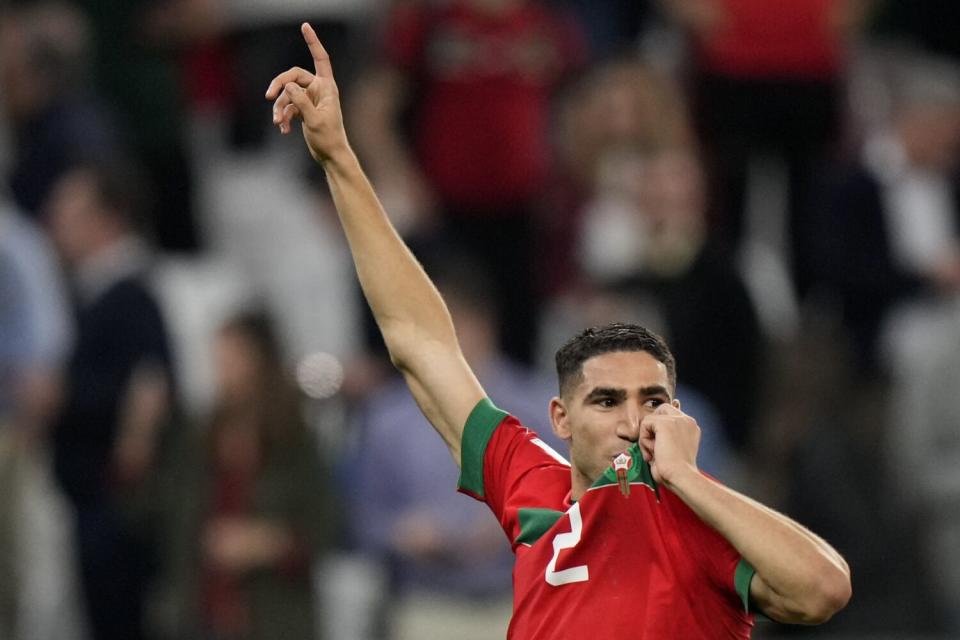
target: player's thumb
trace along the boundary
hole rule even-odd
[[[285,85],[285,90],[291,101],[300,111],[301,117],[305,118],[312,108],[314,106],[306,91],[296,83],[290,82]]]

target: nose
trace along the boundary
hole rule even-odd
[[[626,403],[623,414],[617,424],[617,436],[622,439],[629,442],[634,443],[639,440],[640,427],[640,423],[643,417],[640,408],[632,406],[633,403]]]

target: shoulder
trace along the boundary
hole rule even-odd
[[[479,498],[485,498],[486,483],[508,475],[513,481],[521,479],[534,469],[558,468],[562,470],[565,476],[569,476],[569,463],[549,445],[539,438],[537,433],[525,427],[517,418],[498,408],[487,397],[479,402],[470,415],[464,429],[462,453],[462,466],[459,487],[461,491]]]

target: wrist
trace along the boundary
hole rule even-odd
[[[358,160],[353,150],[348,141],[344,138],[343,142],[334,146],[325,153],[322,157],[318,157],[317,160],[320,165],[327,174],[336,173],[341,174],[353,168],[358,164]]]
[[[676,494],[681,495],[693,488],[695,484],[706,479],[699,471],[695,465],[688,463],[681,463],[674,466],[659,469],[662,483],[668,488]]]

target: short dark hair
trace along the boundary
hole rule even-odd
[[[612,352],[633,352],[644,351],[666,366],[670,386],[673,391],[676,387],[676,363],[673,355],[663,338],[642,326],[623,323],[613,323],[604,326],[588,328],[565,343],[557,352],[555,357],[560,394],[568,393],[574,383],[581,379],[583,363],[591,357]]]

